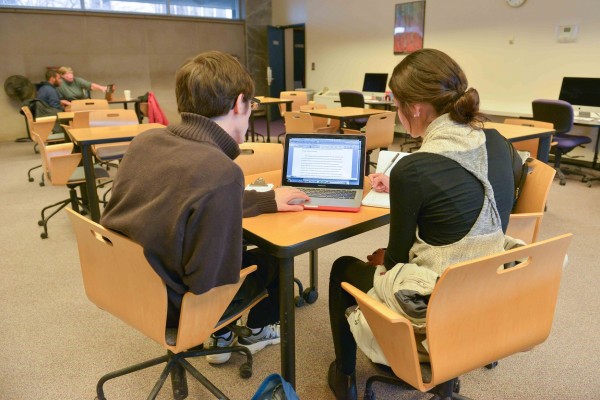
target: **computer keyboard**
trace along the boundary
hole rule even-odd
[[[356,195],[356,190],[334,189],[307,188],[297,188],[306,193],[310,197],[328,198],[345,199],[354,199]]]

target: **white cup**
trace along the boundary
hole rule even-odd
[[[124,90],[124,94],[125,100],[131,100],[131,91],[129,90]]]

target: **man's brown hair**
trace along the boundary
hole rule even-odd
[[[244,66],[233,56],[217,51],[209,51],[198,55],[186,61],[176,73],[176,95],[179,112],[187,112],[201,115],[208,118],[212,118],[226,114],[232,109],[239,94],[243,95],[244,101],[250,101],[254,94],[254,82]]]

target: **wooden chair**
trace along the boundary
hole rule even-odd
[[[559,289],[563,263],[572,235],[566,234],[554,238],[497,254],[450,266],[445,270],[436,285],[429,301],[426,317],[426,333],[430,361],[428,365],[420,365],[413,327],[408,319],[348,283],[342,283],[343,288],[355,297],[375,337],[397,378],[381,377],[372,377],[367,380],[364,399],[374,399],[372,384],[377,381],[398,384],[407,384],[422,392],[430,392],[442,398],[466,399],[454,392],[458,376],[518,352],[526,351],[545,341],[550,332]],[[518,260],[526,260],[510,269],[502,269],[503,265]],[[424,372],[430,367],[431,377],[425,378]]]
[[[319,132],[324,132],[335,133],[339,131],[340,125],[340,121],[336,119],[330,119],[322,117],[311,116],[313,121],[314,127]],[[307,104],[300,107],[300,111],[304,112],[311,110],[325,109],[327,108],[326,104],[320,103],[316,103],[313,101]]]
[[[328,133],[337,132],[339,129],[339,124],[334,126],[321,126],[319,127],[315,126],[315,120],[309,113],[303,112],[294,111],[290,112],[287,112],[284,117],[285,131],[277,137],[279,142],[281,137],[288,133]]]
[[[285,99],[292,99],[293,101],[291,108],[291,111],[300,111],[300,107],[304,105],[308,104],[308,100],[307,93],[303,91],[281,91],[280,94],[280,98]],[[280,113],[282,117],[286,114],[286,104],[279,104]]]
[[[506,234],[513,237],[518,238],[528,243],[532,243],[536,241],[539,233],[544,212],[550,188],[556,173],[555,169],[548,165],[536,159],[531,159],[527,161],[528,167],[528,174],[516,204],[511,214]]]
[[[548,129],[553,129],[553,124],[548,122],[527,119],[515,118],[506,118],[502,123],[508,124],[525,126],[545,128]],[[523,151],[527,151],[533,156],[537,154],[538,150],[539,143],[539,139],[536,138],[523,141],[513,142],[513,146],[518,150]]]
[[[21,109],[21,113],[25,118],[27,134],[34,142],[34,152],[39,153],[38,144],[33,139],[31,132],[34,129],[45,143],[59,143],[64,142],[65,138],[64,133],[51,133],[56,124],[57,116],[51,116],[34,118],[30,108],[24,105]],[[41,164],[33,167],[28,170],[27,174],[29,183],[35,180],[31,175],[33,171],[42,167]],[[44,178],[44,174],[42,173],[42,177],[39,186],[45,186]]]
[[[66,143],[51,145],[45,143],[35,130],[31,130],[32,137],[39,147],[43,170],[45,175],[45,180],[56,186],[66,186],[69,190],[69,198],[60,201],[45,207],[41,211],[41,218],[38,222],[38,225],[43,227],[44,231],[39,235],[43,239],[48,238],[48,230],[47,225],[50,219],[66,206],[70,203],[74,210],[79,210],[80,202],[76,189],[81,188],[85,181],[85,176],[83,168],[80,164],[82,157],[80,153],[72,153],[74,147],[73,143]],[[99,167],[95,169],[95,175],[98,182],[108,179],[108,173],[103,169]],[[53,212],[47,216],[45,215],[47,211],[54,208]]]
[[[364,130],[366,137],[367,153],[366,166],[377,165],[370,160],[370,156],[375,149],[386,149],[393,144],[394,138],[395,116],[395,112],[386,112],[380,114],[372,115],[368,118]],[[361,131],[349,129],[344,129],[344,133],[362,134]]]
[[[234,160],[241,168],[245,176],[281,170],[283,163],[283,145],[275,143],[245,142],[240,144],[241,154]],[[280,182],[275,183],[280,184]]]
[[[109,109],[109,102],[105,99],[83,99],[81,100],[75,100],[71,101],[71,105],[68,107],[68,111],[96,110],[100,110]]]
[[[211,333],[236,320],[240,315],[265,297],[266,293],[261,294],[239,310],[221,319],[228,306],[247,275],[256,269],[256,265],[243,269],[238,283],[216,287],[200,295],[187,292],[183,298],[178,329],[167,329],[167,290],[164,282],[156,273],[144,256],[143,248],[129,239],[67,209],[77,240],[84,287],[87,297],[101,309],[113,315],[159,344],[167,351],[166,355],[102,376],[97,385],[97,395],[99,400],[105,400],[103,385],[108,380],[160,364],[167,364],[147,399],[155,399],[170,373],[174,397],[180,399],[187,397],[186,370],[218,398],[228,398],[185,359],[189,358],[228,352],[243,352],[248,359],[240,368],[240,376],[248,379],[252,373],[252,356],[248,349],[240,346],[203,349],[200,345],[208,339]],[[115,346],[119,338],[115,335]]]
[[[88,112],[89,127],[130,125],[138,125],[139,121],[135,110],[123,109],[107,109],[103,110],[93,110]],[[129,142],[124,143],[113,143],[93,145],[92,150],[96,159],[102,163],[121,159],[128,148]]]

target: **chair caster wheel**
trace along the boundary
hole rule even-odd
[[[302,296],[305,301],[309,304],[311,304],[315,303],[318,298],[318,292],[313,288],[308,288],[303,291]]]
[[[245,362],[240,366],[239,371],[240,377],[244,379],[249,379],[252,375],[253,373],[251,364],[247,362]]]
[[[562,187],[563,186],[567,183],[566,182],[561,180],[559,183]]]
[[[460,393],[460,388],[461,384],[459,379],[456,379],[454,384],[453,393],[457,393],[456,394]],[[498,363],[496,362],[495,362],[496,364]]]
[[[305,302],[304,298],[300,296],[296,296],[295,299],[295,305],[297,308],[302,307],[305,305]]]
[[[44,182],[40,182],[39,185],[40,187],[44,187],[45,185],[45,183]]]
[[[30,182],[33,182],[35,180],[32,178],[28,178],[29,183]]]
[[[364,400],[376,400],[376,397],[374,392],[372,391],[374,390],[367,390],[366,388],[364,395]]]
[[[41,220],[38,220],[38,226],[43,226],[44,224],[45,223]]]
[[[42,239],[46,239],[48,238],[48,234],[46,233],[41,233],[40,236]]]
[[[498,361],[495,361],[491,363],[486,365],[485,367],[488,369],[492,369],[497,367],[498,363]]]

